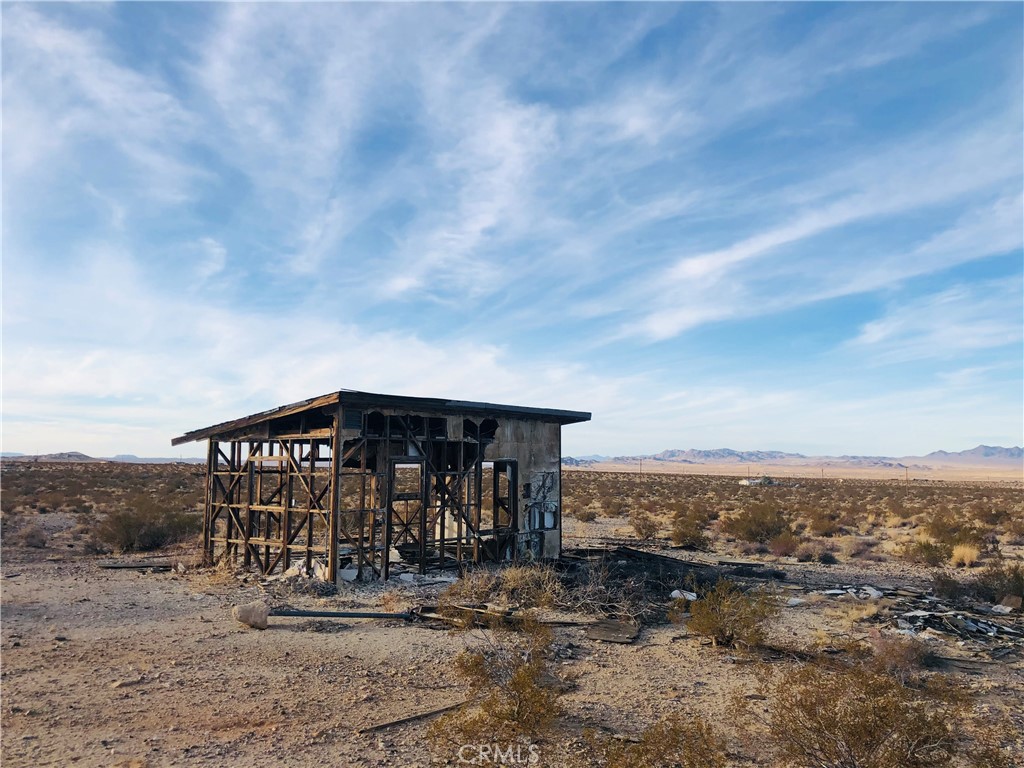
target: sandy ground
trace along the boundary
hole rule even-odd
[[[331,621],[272,617],[268,631],[243,628],[230,617],[230,606],[265,595],[256,580],[209,572],[167,573],[99,569],[102,558],[82,554],[61,531],[58,515],[50,515],[50,547],[36,550],[4,544],[2,564],[2,759],[4,766],[132,766],[229,765],[423,766],[437,762],[457,764],[456,751],[430,755],[423,721],[359,735],[359,728],[463,700],[466,688],[448,671],[451,660],[475,638],[392,620]],[[752,690],[761,669],[745,657],[710,647],[675,624],[645,629],[638,643],[626,646],[589,641],[581,627],[557,628],[555,674],[570,683],[563,701],[571,732],[557,743],[541,744],[542,765],[560,765],[575,743],[572,735],[589,726],[630,734],[672,712],[694,712],[728,728],[725,712],[732,694]],[[434,599],[439,586],[344,587],[338,597],[270,596],[271,602],[334,609],[391,610]],[[921,586],[927,574],[904,565],[854,563],[836,566],[786,565],[795,586],[893,582]],[[985,707],[1014,719],[1018,734],[1024,731],[1024,671],[1019,655],[987,666],[971,683],[985,692]],[[842,633],[829,600],[810,600],[799,608],[784,610],[773,639],[809,645],[823,631],[836,637]],[[730,754],[734,765],[769,765],[755,750],[733,741]],[[588,529],[575,522],[565,546],[587,541]],[[953,642],[943,652],[958,653]]]

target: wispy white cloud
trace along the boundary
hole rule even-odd
[[[863,325],[851,345],[866,352],[871,360],[878,363],[897,362],[926,358],[953,358],[968,352],[1019,344],[1024,337],[1024,288],[1017,278],[1008,281],[988,282],[957,286],[890,307],[884,316]]]

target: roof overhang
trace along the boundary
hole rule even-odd
[[[261,423],[314,410],[337,405],[365,410],[401,408],[416,411],[440,413],[449,415],[461,413],[495,417],[502,416],[558,423],[563,425],[588,421],[592,418],[590,412],[583,412],[434,398],[411,397],[372,393],[350,390],[341,390],[318,397],[283,406],[185,433],[171,440],[172,446],[237,432]]]

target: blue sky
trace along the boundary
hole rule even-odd
[[[564,430],[565,453],[637,453],[689,447],[899,455],[1024,442],[1022,259],[1024,45],[1021,4],[121,4],[3,4],[3,450],[178,455],[168,440],[183,431],[341,388],[591,410],[594,420]]]

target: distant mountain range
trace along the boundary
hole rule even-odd
[[[776,462],[789,463],[812,462],[836,465],[841,464],[866,467],[902,468],[923,462],[935,464],[960,465],[991,465],[1014,466],[1024,464],[1024,449],[1020,447],[1006,447],[979,445],[975,448],[957,452],[937,451],[921,456],[890,457],[849,455],[837,456],[807,456],[802,454],[777,451],[738,451],[726,448],[706,450],[690,449],[669,449],[655,454],[624,456],[587,455],[576,457],[563,457],[562,463],[566,466],[584,467],[603,462],[618,463],[635,463],[641,460],[682,464],[763,464]],[[37,455],[28,455],[12,452],[3,452],[0,456],[4,461],[89,463],[104,462],[161,464],[170,463],[203,464],[205,459],[199,458],[140,457],[128,454],[120,454],[112,457],[95,458],[76,451]]]
[[[986,465],[990,464],[1019,465],[1024,461],[1024,450],[1020,447],[1004,447],[979,445],[975,448],[958,452],[936,451],[923,456],[892,457],[847,455],[839,456],[809,456],[802,454],[777,451],[738,451],[726,448],[706,450],[688,449],[669,449],[656,454],[625,456],[590,455],[577,457],[565,457],[562,462],[567,466],[590,466],[597,463],[633,463],[641,460],[689,464],[759,464],[777,462],[790,462],[811,461],[822,463],[901,468],[920,462],[940,464]]]
[[[56,463],[101,463],[106,462],[123,463],[167,464],[171,463],[204,464],[206,460],[202,458],[139,457],[132,455],[121,454],[113,457],[99,458],[92,457],[76,451],[36,455],[29,455],[13,452],[3,452],[0,456],[4,461],[23,462]]]

